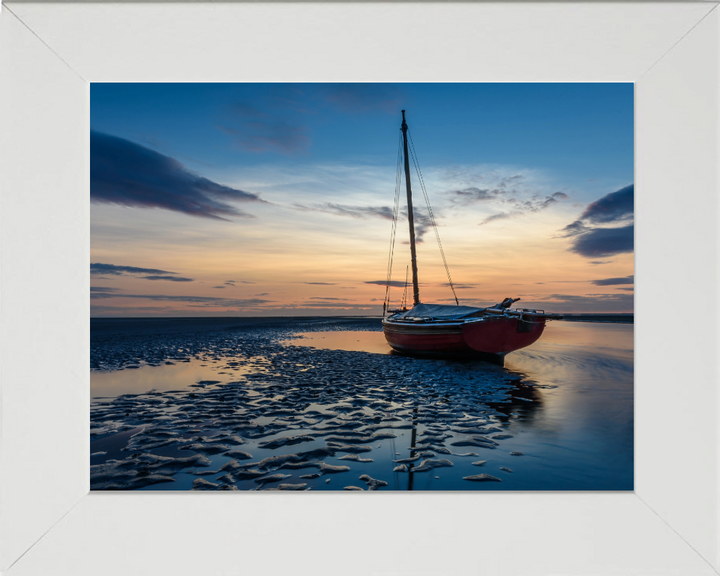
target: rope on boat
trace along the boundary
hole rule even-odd
[[[459,301],[457,297],[451,277],[449,269],[440,238],[438,228],[436,224],[433,211],[431,207],[421,171],[416,156],[414,144],[410,133],[408,130],[408,134],[410,142],[410,150],[412,159],[416,169],[426,203],[432,227],[433,227],[444,265],[451,289],[457,305],[459,306]]]
[[[392,269],[394,256],[394,250],[399,208],[399,200],[401,184],[402,146],[402,135],[400,135],[398,147],[398,152],[396,174],[395,196],[394,200],[393,219],[391,234],[391,240],[388,261],[386,287],[385,299],[383,305],[383,318],[389,306],[389,291],[392,273]]]
[[[403,294],[401,302],[401,309],[406,309],[407,301],[408,276],[409,271],[409,267],[407,265],[406,267],[406,272],[405,285]]]

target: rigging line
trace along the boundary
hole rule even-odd
[[[399,208],[399,193],[401,185],[400,171],[402,156],[402,141],[400,136],[398,147],[398,153],[396,169],[395,195],[393,213],[393,222],[391,230],[391,238],[388,261],[385,298],[383,306],[383,317],[389,305],[389,292],[394,256],[394,249]]]
[[[406,266],[405,286],[402,298],[401,305],[401,309],[405,310],[407,306],[407,298],[408,278],[408,274],[409,268],[410,267]]]
[[[428,210],[430,221],[435,233],[443,262],[452,292],[457,305],[459,306],[459,302],[452,280],[448,264],[444,252],[440,238],[438,229],[426,189],[423,176],[419,166],[413,140],[411,135],[408,130],[411,155],[416,169]]]

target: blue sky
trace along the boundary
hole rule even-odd
[[[392,206],[401,108],[405,110],[451,266],[454,259],[468,286],[477,287],[464,303],[500,301],[514,285],[528,299],[562,311],[591,311],[593,300],[613,302],[595,307],[595,311],[631,311],[632,295],[625,284],[608,293],[598,293],[596,281],[632,277],[632,253],[633,165],[633,84],[126,84],[91,84],[92,262],[167,271],[193,281],[184,282],[186,305],[215,293],[208,285],[243,274],[265,289],[239,291],[216,309],[206,302],[201,310],[184,309],[184,313],[310,313],[373,313],[378,306],[365,284],[383,277],[390,225],[385,210]],[[121,274],[111,279],[120,282],[104,295],[96,314],[178,314],[178,304],[156,304],[181,282],[151,281],[155,293],[146,293],[137,275]],[[313,308],[310,293],[290,302],[282,293],[296,293],[269,264],[280,267],[284,257],[307,262],[307,269],[291,266],[307,286],[319,281],[338,287],[321,307]],[[424,275],[439,287],[436,256],[426,255]],[[533,279],[516,271],[528,269],[527,260],[552,262]],[[598,211],[615,200],[614,218],[597,218]],[[503,258],[475,256],[489,246]],[[555,282],[554,290],[536,288]],[[180,260],[173,247],[188,256]]]
[[[168,155],[183,159],[193,167],[253,164],[261,156],[334,161],[350,158],[383,160],[396,143],[386,135],[397,129],[398,110],[406,107],[412,130],[436,136],[423,143],[423,157],[427,162],[464,163],[509,163],[561,171],[576,177],[633,177],[633,84],[340,84],[107,84],[91,85],[91,122],[93,129],[163,149]],[[266,138],[265,142],[253,142],[235,135],[250,122],[261,122],[254,135]]]

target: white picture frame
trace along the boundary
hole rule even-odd
[[[720,570],[718,335],[718,136],[720,132],[720,13],[718,2],[564,3],[121,3],[14,2],[5,3],[0,14],[0,172],[3,181],[0,203],[0,572],[14,576],[45,574],[319,574],[426,576],[466,574],[539,575],[712,575]],[[255,493],[89,493],[89,85],[91,81],[397,81],[488,82],[603,81],[636,83],[636,278],[635,491],[619,493],[516,492],[267,494]]]

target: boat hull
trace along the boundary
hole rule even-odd
[[[465,342],[463,335],[462,323],[440,325],[428,323],[418,325],[390,322],[384,322],[383,329],[388,344],[395,350],[403,353],[414,354],[434,354],[467,352],[471,350]]]
[[[385,337],[389,345],[396,351],[408,354],[441,354],[479,352],[484,354],[501,355],[529,346],[539,339],[544,330],[545,320],[541,318],[528,320],[500,316],[449,323],[445,322],[427,322],[417,323],[384,321],[383,325]]]

